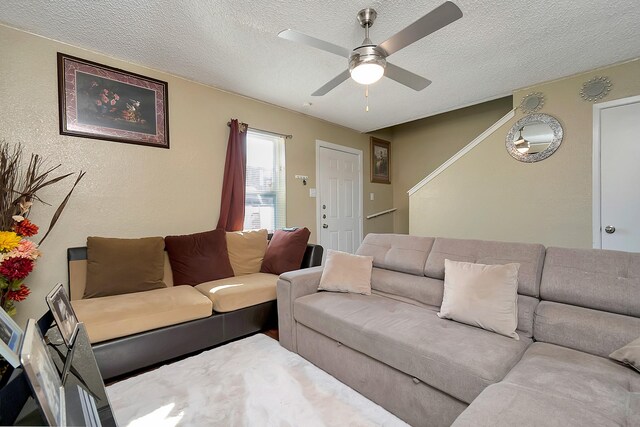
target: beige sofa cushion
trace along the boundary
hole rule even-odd
[[[200,284],[195,287],[198,291],[207,296],[212,302],[214,311],[219,312],[228,312],[255,305],[276,299],[276,284],[278,279],[277,275],[266,273],[255,273],[241,276],[217,280]]]
[[[210,316],[212,312],[212,305],[210,300],[190,286],[175,286],[131,294],[127,294],[71,301],[79,320],[85,323],[91,343],[95,343],[184,322]]]
[[[230,262],[234,272],[235,276],[257,273],[260,271],[267,247],[268,243],[268,234],[265,228],[260,230],[254,230],[231,232],[226,232],[227,248]]]

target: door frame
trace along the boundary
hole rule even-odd
[[[598,249],[602,248],[601,221],[601,148],[601,125],[600,120],[602,111],[609,108],[622,106],[636,103],[640,103],[640,96],[633,96],[605,102],[599,103],[593,105],[593,124],[592,173],[592,224],[593,236],[592,247]]]
[[[358,163],[360,172],[359,199],[358,203],[360,208],[358,226],[358,234],[357,238],[360,245],[363,239],[363,155],[363,151],[358,149],[336,144],[321,140],[316,140],[316,221],[317,239],[319,244],[321,244],[321,231],[322,227],[321,220],[321,208],[320,197],[321,193],[320,170],[320,158],[319,154],[320,148],[325,148],[344,152],[358,156]]]

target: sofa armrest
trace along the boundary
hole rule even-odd
[[[320,278],[323,270],[321,266],[318,266],[285,273],[280,276],[277,282],[278,330],[279,328],[279,341],[282,346],[297,353],[296,332],[295,327],[296,327],[293,310],[295,300],[303,296],[316,293],[320,282]]]
[[[322,262],[323,252],[323,248],[321,245],[313,244],[307,244],[307,245],[301,266],[302,269],[320,266]]]

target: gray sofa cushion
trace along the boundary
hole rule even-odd
[[[559,345],[593,354],[602,357],[606,357],[614,351],[640,336],[640,318],[611,313],[542,300],[537,306],[534,321],[534,337],[538,341]]]
[[[569,427],[620,427],[620,425],[612,421],[603,415],[568,398],[560,398],[513,384],[499,383],[487,387],[482,393],[455,421],[451,427]]]
[[[370,233],[364,239],[356,253],[357,255],[374,256],[374,267],[382,268],[422,276],[425,263],[434,241],[434,238],[428,237],[423,237],[395,234],[376,234]]]
[[[294,317],[296,321],[318,332],[418,379],[468,404],[488,385],[500,381],[519,359],[531,341],[525,338],[518,341],[481,329],[437,317],[435,311],[376,295],[340,294],[323,292],[299,298],[294,305]]]
[[[443,280],[410,275],[378,268],[374,268],[372,274],[372,287],[373,293],[428,308],[437,309],[442,304],[444,284]],[[519,335],[529,338],[533,337],[533,320],[536,306],[540,301],[536,298],[522,295],[518,295],[518,326],[517,331]]]
[[[540,292],[542,299],[631,316],[640,317],[640,258],[640,253],[632,253],[606,250],[553,248],[548,248],[544,267]]]
[[[521,361],[516,365],[501,383],[483,392],[461,417],[458,425],[554,425],[636,425],[640,414],[640,375],[628,368],[604,358],[550,344],[535,343],[527,349]],[[470,424],[463,421],[469,420]]]
[[[371,283],[373,291],[374,290],[413,300],[419,303],[437,307],[441,305],[443,297],[444,281],[420,276],[410,275],[403,273],[377,268],[374,268],[372,274]]]
[[[538,244],[514,243],[459,239],[441,238],[436,238],[426,263],[424,272],[425,276],[444,280],[444,260],[446,259],[491,265],[497,264],[520,263],[518,279],[518,293],[535,297],[539,297],[539,286],[545,254],[545,246]]]
[[[538,299],[533,297],[522,295],[518,295],[517,303],[518,315],[518,321],[517,332],[520,337],[531,338],[533,337],[533,327],[535,311],[536,308],[539,303]]]

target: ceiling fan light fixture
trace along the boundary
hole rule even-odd
[[[353,80],[360,84],[369,85],[374,83],[381,79],[384,74],[386,63],[384,56],[379,53],[374,45],[365,45],[353,50],[349,60],[349,68],[350,74]]]
[[[377,63],[370,63],[361,63],[351,70],[351,76],[357,83],[365,85],[369,85],[374,83],[381,79],[384,74],[384,67]]]

